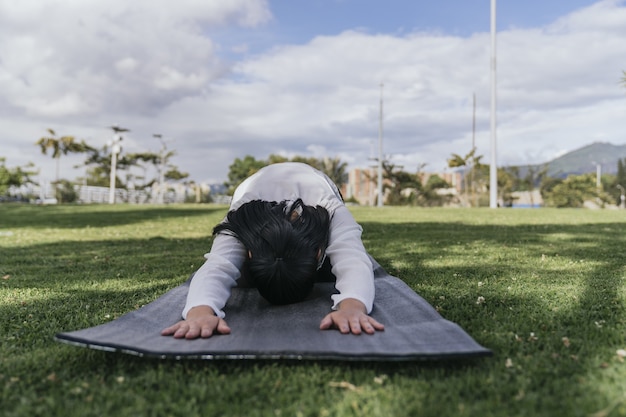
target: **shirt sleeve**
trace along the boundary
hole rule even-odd
[[[353,298],[363,302],[369,314],[372,310],[375,292],[373,266],[361,240],[362,229],[345,206],[341,206],[335,210],[331,221],[329,245],[326,252],[330,259],[333,273],[336,277],[336,288],[340,293],[332,296],[333,304],[333,309],[337,309],[340,302],[348,298]]]
[[[232,236],[224,234],[218,234],[215,238],[210,252],[205,255],[206,261],[195,274],[191,281],[186,304],[182,314],[184,319],[191,308],[203,305],[211,307],[218,317],[225,318],[223,309],[230,295],[232,287],[235,286],[241,274],[241,269],[246,256],[246,250],[239,240]]]

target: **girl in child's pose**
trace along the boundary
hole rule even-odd
[[[301,301],[310,293],[315,281],[324,280],[322,271],[331,268],[339,293],[332,296],[332,311],[321,320],[320,329],[337,328],[341,333],[372,334],[377,330],[383,330],[384,326],[368,315],[371,311],[374,297],[373,267],[361,241],[361,229],[345,206],[337,188],[327,176],[306,164],[298,163],[281,163],[267,166],[248,178],[236,189],[226,219],[214,229],[215,238],[210,253],[205,255],[206,261],[192,278],[186,304],[182,314],[183,320],[163,330],[161,334],[190,339],[209,337],[215,333],[228,334],[231,330],[224,319],[223,309],[233,287],[244,271],[247,277],[265,299],[274,304],[286,304]]]

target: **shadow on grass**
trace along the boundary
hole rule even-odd
[[[217,212],[227,212],[225,207],[206,205],[191,205],[167,207],[159,206],[138,206],[120,205],[112,207],[104,207],[100,205],[85,206],[78,210],[72,205],[47,206],[19,205],[4,206],[0,205],[0,229],[11,229],[27,227],[32,228],[69,228],[102,227],[126,225],[148,221],[154,221],[186,217],[207,215]],[[4,221],[7,217],[10,221]]]
[[[538,286],[565,285],[569,275],[582,284],[582,291],[578,291],[579,304],[588,312],[603,310],[601,305],[594,305],[599,299],[607,301],[617,300],[626,266],[626,236],[623,232],[624,223],[564,225],[522,225],[512,226],[488,225],[482,226],[448,223],[416,223],[396,224],[364,223],[364,242],[370,252],[387,271],[402,278],[410,285],[428,291],[428,286],[437,287],[442,283],[453,293],[456,285],[463,288],[469,279],[474,286],[478,279],[482,282],[493,279],[497,284],[502,277],[527,279],[538,273],[549,278],[545,282],[538,278],[535,282]]]
[[[0,267],[0,272],[7,277],[0,288],[29,289],[64,292],[70,289],[108,288],[115,286],[123,290],[125,286],[137,286],[144,282],[162,281],[167,282],[181,282],[204,263],[203,255],[210,250],[211,237],[197,238],[180,239],[157,237],[136,239],[89,241],[63,241],[2,249],[3,261]]]
[[[515,380],[516,389],[539,392],[549,387],[558,394],[560,385],[576,376],[583,378],[589,372],[597,371],[615,359],[615,350],[623,346],[626,311],[623,293],[626,260],[624,227],[623,223],[569,225],[555,224],[549,225],[483,226],[447,223],[417,223],[395,224],[365,223],[364,227],[367,247],[375,258],[392,274],[401,278],[433,305],[437,306],[443,316],[458,323],[480,343],[494,351],[496,360],[503,366],[506,358],[512,359],[510,372],[506,376]],[[534,369],[534,378],[531,382],[521,377],[524,368]],[[388,242],[384,247],[376,243],[382,241]]]

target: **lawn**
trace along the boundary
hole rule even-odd
[[[225,206],[37,206],[0,204],[0,415],[5,416],[513,416],[582,416],[605,417],[626,415],[626,271],[626,211],[482,209],[351,208],[364,229],[364,246],[390,273],[403,279],[447,318],[458,323],[480,343],[494,351],[492,358],[438,362],[368,363],[259,361],[182,361],[147,359],[79,348],[54,342],[54,333],[102,324],[153,300],[184,281],[203,261],[202,254],[210,249],[211,229],[226,213]]]

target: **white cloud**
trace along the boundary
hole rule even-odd
[[[137,60],[130,57],[126,57],[119,60],[114,64],[115,68],[121,73],[131,72],[133,71],[138,67],[139,63]]]
[[[116,122],[133,130],[126,145],[129,151],[159,148],[151,137],[155,130],[176,140],[170,145],[179,153],[175,162],[196,180],[223,180],[233,159],[250,154],[261,158],[275,152],[286,155],[339,156],[353,166],[367,166],[377,150],[380,83],[384,81],[384,152],[409,171],[426,162],[426,169],[442,169],[451,153],[467,153],[472,141],[472,96],[475,92],[478,104],[476,142],[480,154],[489,155],[489,34],[485,32],[466,37],[421,32],[402,35],[370,34],[350,29],[335,36],[320,36],[303,45],[280,45],[261,53],[243,55],[231,68],[220,59],[220,47],[210,36],[214,28],[253,27],[272,20],[266,1],[132,1],[62,1],[14,3],[0,0],[0,118],[11,118],[11,132],[0,132],[3,147],[1,156],[7,156],[9,165],[24,162],[24,152],[14,151],[15,146],[32,146],[38,131],[50,126],[63,134],[83,134],[103,143],[109,134],[102,128]],[[619,84],[626,54],[626,8],[623,1],[608,0],[570,14],[545,27],[501,30],[498,35],[498,152],[501,163],[545,162],[564,149],[572,150],[596,140],[623,143],[626,126],[626,92]],[[48,31],[33,30],[47,25]],[[244,52],[246,43],[238,42]]]
[[[233,137],[262,137],[268,148],[252,145],[256,155],[267,155],[274,147],[286,146],[306,152],[308,144],[323,147],[331,154],[348,153],[356,163],[365,164],[377,139],[379,82],[385,82],[385,150],[409,169],[427,161],[430,169],[441,169],[452,152],[463,153],[471,147],[471,96],[476,92],[479,104],[477,142],[480,154],[489,155],[489,35],[485,33],[466,38],[420,33],[400,37],[348,31],[333,37],[319,37],[304,45],[285,46],[235,66],[236,80],[225,82],[217,93],[219,108],[213,108],[209,113],[221,115],[235,114]],[[623,118],[616,117],[624,108],[623,92],[617,84],[626,51],[626,15],[621,20],[622,24],[604,31],[601,17],[592,19],[600,23],[591,26],[581,15],[624,15],[624,8],[609,1],[566,17],[546,28],[508,30],[499,34],[499,154],[506,163],[546,162],[564,145],[571,150],[595,140],[622,141]]]
[[[0,1],[0,46],[2,53],[0,89],[11,93],[14,98],[9,104],[33,116],[46,116],[50,114],[66,114],[76,117],[97,113],[154,113],[173,101],[189,95],[198,94],[225,71],[215,52],[215,45],[203,32],[208,28],[236,23],[249,26],[262,23],[270,17],[266,2],[242,0],[223,2],[218,1],[184,0],[173,3],[165,1],[80,1],[14,2]],[[83,104],[75,107],[65,106],[65,112],[46,109],[70,98]]]

